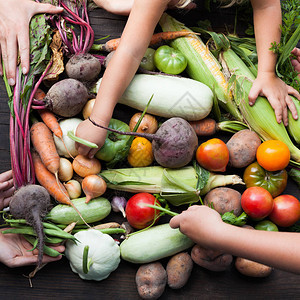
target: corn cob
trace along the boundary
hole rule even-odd
[[[202,188],[199,188],[198,179],[201,177],[194,167],[189,166],[178,169],[169,169],[158,166],[152,166],[150,167],[130,168],[105,170],[100,173],[107,183],[108,188],[121,191],[126,191],[134,193],[143,192],[154,193],[159,194],[169,202],[175,206],[197,202],[200,200],[199,195],[203,195],[215,187],[233,184],[244,184],[241,178],[236,175],[229,175],[215,174],[204,170],[208,176],[202,176]]]
[[[221,106],[225,108],[236,120],[242,121],[243,119],[233,100],[232,93],[228,87],[228,83],[222,71],[222,67],[215,57],[209,50],[207,46],[203,42],[198,35],[189,35],[191,36],[177,38],[171,41],[170,45],[174,48],[182,52],[186,58],[188,62],[186,70],[188,74],[192,79],[200,81],[210,87],[216,96]],[[181,31],[186,30],[192,32],[193,31],[180,22],[165,13],[164,13],[159,23],[163,31]]]
[[[279,124],[277,123],[274,111],[267,99],[264,97],[259,96],[256,101],[255,105],[250,106],[248,100],[248,95],[255,77],[250,70],[231,48],[220,52],[220,59],[223,60],[229,71],[232,76],[231,80],[228,82],[232,84],[234,95],[234,100],[239,108],[248,126],[258,134],[264,140],[277,139],[285,143],[288,147],[291,154],[291,158],[297,162],[300,162],[300,151],[292,142],[285,127],[282,122]]]

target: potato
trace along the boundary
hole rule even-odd
[[[235,266],[238,271],[242,274],[246,276],[255,277],[266,277],[270,275],[273,269],[272,267],[259,263],[243,258],[239,257],[237,257],[235,261]]]
[[[213,188],[210,192],[209,191],[206,195],[204,199],[204,204],[208,206],[213,206],[214,209],[221,214],[225,214],[223,213],[228,212],[234,211],[232,212],[237,216],[238,216],[242,213],[241,200],[241,193],[231,188],[223,187]]]
[[[244,129],[234,134],[226,144],[229,151],[229,161],[228,165],[237,168],[242,168],[247,166],[255,160],[256,156],[256,151],[258,147],[261,143],[259,136],[255,132],[248,129]]]
[[[137,289],[139,294],[142,299],[158,299],[163,293],[165,289],[167,282],[167,273],[166,271],[160,262],[155,262],[153,263],[145,264],[140,266],[136,274],[136,281]]]
[[[175,255],[169,260],[166,268],[168,284],[169,286],[170,287],[174,289],[178,289],[184,286],[188,280],[191,274],[193,266],[193,262],[190,255],[186,252],[182,252]]]
[[[221,271],[225,271],[231,264],[233,259],[232,255],[222,253],[221,251],[215,250],[206,249],[198,245],[195,245],[192,249],[191,256],[192,260],[197,264],[202,267],[212,271],[220,272]]]

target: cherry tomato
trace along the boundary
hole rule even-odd
[[[267,171],[258,164],[258,162],[254,162],[248,166],[245,170],[243,175],[243,179],[247,188],[254,186],[259,186],[264,188],[270,192],[273,197],[280,195],[284,190],[286,188],[288,175],[285,169],[278,171],[270,172],[272,171]]]
[[[278,171],[283,169],[286,168],[289,163],[290,159],[290,153],[289,149],[286,144],[279,140],[270,140],[263,142],[258,148],[256,153],[256,157],[258,162],[265,170],[270,171]]]
[[[154,58],[154,63],[157,68],[158,69],[163,72],[168,74],[172,74],[174,75],[179,74],[184,71],[187,65],[187,60],[185,56],[178,50],[166,45],[160,47],[155,51]]]
[[[259,222],[255,225],[255,229],[259,230],[272,231],[279,231],[277,226],[275,225],[277,224],[275,224],[269,220],[263,220]]]
[[[210,171],[217,171],[224,172],[229,161],[229,151],[225,143],[221,140],[217,138],[213,138],[201,144],[198,148],[196,152],[196,159],[200,166],[201,166]]]
[[[272,195],[265,189],[264,188],[255,186],[256,187],[251,187],[246,189],[243,193],[241,199],[241,203],[242,207],[246,214],[254,220],[261,220],[266,217],[270,214],[273,208],[274,201]]]
[[[141,229],[145,228],[153,223],[154,219],[159,215],[159,211],[149,207],[143,205],[143,204],[160,205],[159,201],[151,194],[147,193],[138,193],[131,197],[128,201],[125,210],[127,220],[131,226],[137,229]],[[157,218],[156,221],[159,219]]]
[[[287,227],[291,226],[300,220],[300,203],[297,198],[291,195],[280,195],[274,199],[274,206],[272,211],[270,215],[269,216],[270,220],[276,224],[277,225],[283,227]]]

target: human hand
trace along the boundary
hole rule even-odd
[[[78,151],[79,154],[92,158],[96,153],[103,145],[104,144],[107,133],[107,131],[92,124],[91,120],[86,119],[78,125],[75,135],[78,137],[82,138],[90,142],[92,142],[98,145],[98,148],[91,148],[84,145],[76,142],[75,146]],[[108,125],[103,123],[103,127]]]
[[[186,235],[196,243],[206,248],[215,248],[218,243],[220,237],[226,225],[222,220],[221,216],[216,210],[212,209],[207,206],[203,205],[191,205],[187,210],[176,216],[171,219],[169,224],[173,228],[179,228],[182,233]]]
[[[9,84],[14,86],[15,82],[16,70],[18,55],[19,53],[22,71],[25,75],[29,70],[29,54],[30,50],[29,41],[29,24],[31,19],[35,14],[42,13],[49,13],[54,14],[63,12],[63,8],[53,6],[49,4],[41,3],[29,0],[0,0],[0,75],[3,75],[3,70],[1,60],[2,58]]]
[[[294,67],[295,71],[298,71],[296,72],[300,73],[300,50],[299,48],[294,48],[291,52],[292,54],[296,56],[296,58],[291,60],[291,62]],[[298,75],[300,78],[300,74]]]
[[[8,206],[11,199],[11,196],[14,194],[15,190],[13,182],[13,175],[12,170],[10,170],[0,174],[0,210],[4,209],[3,208]]]
[[[292,115],[295,120],[298,119],[297,109],[290,96],[291,94],[299,100],[300,100],[300,95],[298,91],[284,83],[281,79],[277,77],[275,73],[271,72],[260,72],[257,77],[253,84],[248,96],[250,106],[254,105],[256,100],[258,96],[265,96],[274,110],[277,122],[279,123],[283,122],[286,127],[288,124],[288,114],[287,107],[291,111]]]
[[[38,256],[37,250],[28,251],[32,249],[32,245],[28,242],[26,240],[22,235],[16,234],[4,234],[0,233],[0,262],[11,268],[37,264]],[[43,255],[43,263],[47,263],[55,261],[60,260],[62,256],[60,255],[56,257],[52,257],[47,255]],[[64,252],[65,248],[64,246],[61,245],[57,246],[53,246],[52,248],[60,252],[60,253]]]

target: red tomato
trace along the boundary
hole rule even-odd
[[[270,220],[276,224],[277,225],[283,227],[287,227],[291,226],[300,220],[300,203],[297,198],[291,195],[281,195],[275,198],[274,199],[274,206],[272,211],[270,215],[269,216]]]
[[[196,152],[196,159],[200,166],[210,171],[217,171],[224,172],[229,161],[229,151],[225,143],[221,140],[217,138],[213,138],[201,144],[198,148]]]
[[[153,223],[154,219],[159,215],[159,211],[149,207],[143,205],[143,204],[160,205],[159,201],[151,194],[147,193],[138,193],[131,197],[128,201],[125,209],[127,220],[131,226],[137,229],[141,229],[145,228]]]
[[[273,208],[274,203],[272,195],[265,189],[261,187],[255,186],[253,187],[247,188],[242,195],[241,199],[241,203],[242,207],[246,214],[250,216],[252,219],[256,220],[260,220],[268,216],[271,212]]]

